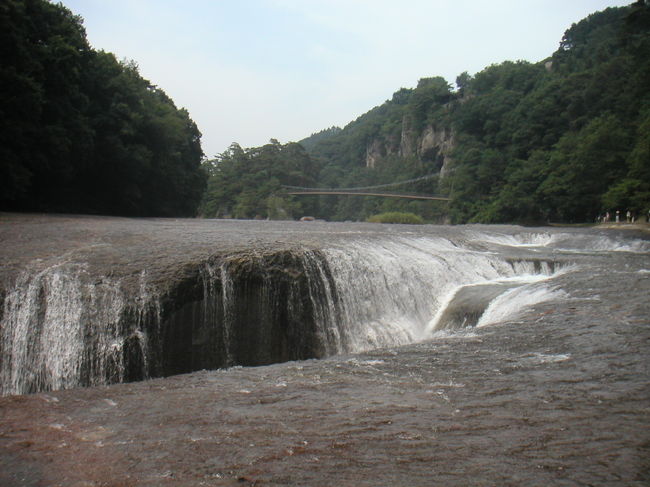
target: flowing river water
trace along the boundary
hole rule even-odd
[[[0,434],[0,485],[477,485],[647,485],[650,480],[650,241],[640,233],[611,230],[491,226],[423,227],[350,224],[133,219],[4,215],[0,219],[2,321],[0,331]]]

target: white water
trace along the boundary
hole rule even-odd
[[[410,343],[430,337],[442,312],[460,287],[477,284],[513,281],[514,286],[549,278],[552,274],[551,268],[542,261],[539,273],[535,274],[535,263],[523,261],[509,263],[493,254],[469,250],[447,239],[417,238],[379,239],[372,242],[359,242],[340,248],[329,249],[324,252],[331,271],[338,301],[331,296],[320,307],[319,317],[325,321],[324,328],[337,331],[334,347],[339,352],[355,352],[381,347],[388,347]],[[518,294],[510,294],[509,306],[515,308],[527,305]],[[549,300],[558,296],[549,294]],[[315,304],[323,302],[319,299]]]
[[[596,238],[592,236],[581,234],[561,234],[553,234],[550,246],[558,250],[569,252],[619,252],[642,253],[640,254],[650,253],[650,242],[639,239],[630,239],[623,241],[617,240],[607,236],[602,235]]]
[[[470,232],[470,236],[473,241],[486,243],[490,243],[504,246],[517,247],[543,247],[553,243],[553,236],[547,233],[529,233],[509,234],[482,232]]]
[[[528,308],[541,302],[567,299],[568,295],[564,291],[545,285],[526,285],[508,290],[496,298],[490,303],[479,320],[476,326],[480,327],[502,322],[515,320],[521,316]]]
[[[4,354],[0,370],[0,394],[17,394],[41,390],[54,390],[75,387],[85,382],[89,385],[99,385],[124,380],[124,347],[127,340],[135,340],[139,345],[145,369],[147,359],[146,332],[139,327],[141,316],[136,316],[132,325],[125,330],[119,326],[126,305],[125,296],[118,283],[106,279],[96,283],[88,281],[86,265],[63,263],[32,274],[24,272],[6,298],[0,333],[0,350]],[[141,293],[136,299],[141,302],[150,302],[142,282]]]
[[[546,247],[565,252],[579,252],[583,253],[615,252],[650,253],[650,242],[646,240],[634,239],[619,240],[605,235],[594,236],[593,234],[569,233],[526,233],[510,234],[502,233],[469,231],[471,241],[494,244],[505,247],[526,248]]]

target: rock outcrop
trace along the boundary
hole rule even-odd
[[[402,120],[402,126],[399,139],[380,136],[372,138],[366,147],[365,165],[369,168],[375,168],[379,161],[388,156],[397,156],[403,158],[416,158],[421,163],[428,163],[443,174],[451,162],[451,155],[455,147],[455,133],[450,127],[437,127],[433,125],[427,125],[422,131],[416,131],[412,126],[412,122],[408,116],[404,116]]]

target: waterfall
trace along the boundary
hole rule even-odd
[[[15,285],[5,298],[0,334],[0,390],[2,394],[22,393],[87,385],[99,385],[123,381],[132,378],[142,378],[148,366],[148,334],[144,324],[148,321],[148,312],[144,309],[151,302],[143,273],[139,293],[128,298],[118,282],[105,278],[97,282],[92,282],[84,264],[62,263],[32,274],[26,271],[19,276]],[[129,298],[133,303],[127,305]],[[138,368],[140,373],[133,373]]]
[[[232,365],[232,358],[229,353],[230,347],[230,337],[232,330],[234,319],[234,301],[233,284],[227,270],[226,264],[222,264],[219,269],[219,274],[221,281],[221,285],[222,291],[221,295],[223,314],[223,336],[225,355],[225,365]],[[206,295],[207,299],[203,300],[207,303],[213,302],[217,300],[216,294],[214,291]],[[215,278],[215,273],[211,271],[207,285],[214,290]]]
[[[475,325],[490,301],[506,291],[532,281],[546,280],[555,274],[555,263],[536,260],[522,260],[508,261],[492,253],[479,252],[445,238],[403,238],[379,239],[369,242],[358,242],[323,251],[332,279],[330,286],[336,289],[337,300],[331,291],[326,291],[327,302],[319,317],[327,329],[337,330],[337,352],[357,352],[375,348],[395,346],[427,339],[435,329]],[[453,297],[458,297],[459,290],[478,285],[491,292],[465,300],[462,307],[456,309],[457,313],[469,315],[475,314],[474,318],[452,325],[445,321],[444,311],[452,305]],[[558,296],[549,294],[550,299]]]
[[[555,300],[568,299],[567,293],[557,287],[545,285],[523,285],[525,286],[514,287],[503,293],[495,297],[488,305],[477,322],[475,326],[480,327],[506,320],[507,319],[511,320],[517,318],[526,308],[542,302]]]
[[[539,235],[522,240],[472,233],[456,240],[413,234],[350,239],[315,250],[248,251],[211,257],[162,293],[145,271],[129,282],[92,273],[86,263],[67,260],[41,271],[23,270],[5,296],[0,327],[0,394],[12,394],[106,384],[234,365],[258,365],[401,345],[430,338],[435,330],[487,324],[509,318],[502,310],[562,297],[558,290],[520,292],[519,288],[548,280],[558,273],[555,263],[541,259],[504,259],[500,253],[487,251],[471,242],[486,242],[496,245],[524,246],[547,245],[553,240]]]

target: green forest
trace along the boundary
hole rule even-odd
[[[430,222],[508,222],[529,224],[593,222],[600,215],[618,210],[645,215],[650,208],[650,3],[645,0],[595,13],[567,29],[556,51],[540,62],[507,61],[489,66],[476,74],[460,73],[453,84],[437,75],[420,79],[414,88],[400,88],[390,99],[341,128],[331,127],[297,142],[282,144],[274,139],[262,147],[243,148],[236,143],[211,160],[203,157],[200,131],[186,110],[177,108],[164,91],[141,76],[136,63],[90,47],[81,19],[61,5],[44,0],[4,0],[0,5],[0,210],[60,212],[141,216],[195,216],[223,218],[296,219],[306,215],[333,221],[363,221],[381,214],[414,214],[416,220]],[[393,192],[446,196],[450,201],[428,201],[373,197],[287,194],[286,186],[320,188],[361,188],[381,185]]]
[[[141,77],[135,62],[119,62],[113,54],[90,48],[81,19],[64,7],[44,0],[3,0],[0,5],[0,209],[14,211],[36,211],[151,216],[194,216],[206,185],[206,177],[201,165],[203,154],[200,142],[201,134],[185,109],[178,109],[162,90]]]
[[[564,223],[591,222],[608,211],[627,210],[644,215],[650,208],[650,5],[643,0],[623,8],[609,8],[591,15],[566,30],[557,50],[541,62],[509,61],[489,66],[475,74],[461,73],[453,86],[441,77],[422,78],[414,89],[400,89],[387,101],[342,128],[331,127],[299,142],[307,154],[293,144],[283,146],[274,142],[261,148],[245,149],[235,146],[207,164],[211,174],[201,209],[203,216],[250,218],[295,218],[306,214],[329,220],[364,220],[375,214],[394,211],[411,212],[431,222],[471,222]],[[411,193],[449,195],[451,202],[414,201],[373,197],[343,196],[288,196],[281,191],[281,185],[329,188],[352,188],[398,182],[429,175],[434,176],[397,189]]]

